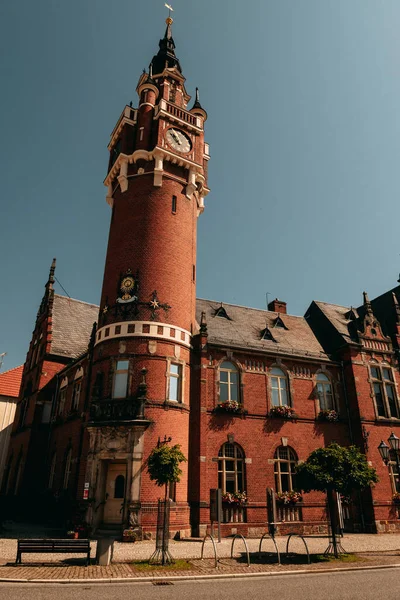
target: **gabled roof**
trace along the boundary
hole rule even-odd
[[[239,306],[225,303],[223,305],[230,319],[225,319],[215,316],[217,310],[221,306],[220,302],[202,299],[197,299],[196,314],[198,323],[200,323],[202,311],[206,313],[207,330],[209,343],[221,344],[246,349],[253,349],[275,353],[292,354],[306,356],[315,356],[328,358],[304,317],[293,316],[285,314],[283,318],[286,327],[277,327],[273,329],[273,336],[274,340],[262,339],[262,334],[267,328],[272,330],[278,316],[276,312]]]
[[[18,398],[21,384],[23,370],[24,366],[22,365],[1,373],[0,374],[0,396],[5,396],[9,397]]]
[[[350,316],[350,308],[342,306],[319,301],[313,301],[320,309],[341,336],[345,342],[350,343],[358,342],[358,338],[351,332],[354,331],[354,320]],[[358,314],[355,309],[353,309],[354,315]]]
[[[51,353],[57,355],[72,358],[76,358],[82,354],[87,350],[93,325],[97,320],[98,316],[99,306],[55,294],[54,299],[52,318],[52,334]]]

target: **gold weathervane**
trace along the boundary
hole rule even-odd
[[[165,3],[165,7],[168,8],[169,12],[169,14],[166,20],[166,23],[169,25],[173,23],[173,20],[171,16],[171,12],[174,12],[174,10],[170,4]]]

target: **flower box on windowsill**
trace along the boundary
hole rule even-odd
[[[231,493],[227,492],[227,493],[222,494],[222,502],[226,505],[243,506],[247,504],[247,496],[246,492],[241,492]]]
[[[291,491],[289,492],[281,492],[276,494],[276,502],[281,505],[294,505],[303,500],[302,496],[299,492]]]
[[[339,420],[339,416],[337,412],[336,411],[332,409],[333,410],[324,409],[326,410],[321,410],[318,415],[317,418],[318,421],[327,422],[336,422]]]
[[[297,417],[297,415],[293,408],[288,406],[275,406],[271,408],[268,416],[274,418],[279,418],[289,420],[295,420]]]
[[[236,401],[226,401],[218,404],[213,410],[213,414],[223,414],[240,415],[244,415],[248,412],[243,408],[242,404]]]

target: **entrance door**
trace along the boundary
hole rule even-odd
[[[116,463],[109,463],[107,474],[105,496],[104,517],[103,519],[105,523],[121,524],[123,520],[123,514],[126,486],[126,464]]]

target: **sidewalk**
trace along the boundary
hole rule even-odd
[[[86,567],[81,565],[83,561],[75,555],[45,554],[23,555],[23,564],[17,567],[13,565],[15,560],[17,543],[16,539],[0,539],[0,581],[63,581],[86,580],[90,581],[163,580],[174,578],[198,578],[220,576],[234,576],[287,573],[380,567],[384,568],[393,565],[400,565],[400,535],[370,535],[348,534],[340,541],[346,552],[356,554],[355,562],[330,561],[307,564],[305,547],[300,539],[292,538],[289,551],[298,554],[288,563],[284,555],[287,537],[277,537],[276,541],[282,556],[282,565],[276,564],[276,554],[271,540],[266,539],[263,544],[263,557],[258,557],[259,539],[247,539],[251,562],[250,568],[247,565],[245,548],[242,540],[236,539],[234,549],[234,558],[230,559],[232,539],[226,537],[217,547],[219,561],[217,570],[214,566],[212,543],[207,541],[204,552],[205,560],[200,560],[202,542],[198,540],[178,541],[170,541],[170,552],[175,559],[184,559],[188,564],[178,564],[179,568],[144,567],[136,562],[148,559],[154,551],[155,545],[154,541],[138,542],[134,544],[115,542],[113,563],[107,567],[92,565]],[[325,550],[328,542],[326,537],[307,537],[310,555],[321,555]],[[93,560],[96,550],[96,541],[92,540],[91,544]]]

